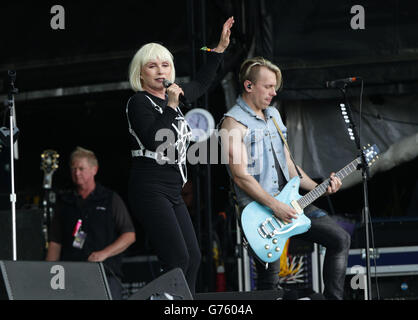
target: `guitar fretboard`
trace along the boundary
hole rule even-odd
[[[314,189],[312,190],[297,201],[302,210],[321,196],[326,192],[329,185],[330,180],[329,178],[325,180]],[[342,180],[354,171],[357,170],[358,165],[361,163],[361,158],[359,157],[354,160],[335,174],[341,180]]]

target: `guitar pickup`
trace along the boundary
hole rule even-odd
[[[303,209],[300,206],[296,200],[292,200],[294,201],[291,201],[291,204],[294,209],[295,209],[298,214],[299,214],[303,213]]]

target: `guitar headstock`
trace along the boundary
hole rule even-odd
[[[379,158],[378,155],[380,152],[380,151],[376,144],[375,144],[371,146],[370,145],[369,143],[367,147],[363,147],[363,151],[362,151],[366,160],[367,164],[370,166]]]
[[[49,149],[42,152],[41,157],[41,170],[43,170],[45,174],[46,173],[50,173],[55,171],[58,167],[59,161],[58,162],[59,155],[55,150],[51,150]]]
[[[41,170],[43,170],[44,174],[44,188],[49,189],[51,188],[52,175],[58,168],[59,160],[58,162],[59,155],[55,150],[51,150],[49,149],[42,152],[41,157]]]

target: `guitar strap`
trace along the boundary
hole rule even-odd
[[[274,123],[285,145],[287,149],[291,159],[295,167],[297,173],[300,179],[302,179],[302,176],[297,166],[291,153],[288,145],[286,139],[285,139],[283,134],[281,130],[274,117],[272,117]]]

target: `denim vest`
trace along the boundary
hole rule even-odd
[[[248,165],[247,170],[260,184],[264,190],[273,196],[279,193],[279,181],[278,172],[276,167],[277,160],[286,181],[289,181],[289,173],[284,150],[284,144],[272,118],[274,117],[286,139],[287,130],[283,123],[280,115],[278,111],[275,107],[268,107],[264,112],[266,121],[259,117],[255,113],[245,102],[240,95],[237,100],[235,105],[225,114],[220,123],[220,125],[225,117],[231,117],[248,128],[243,140],[246,147],[248,158]],[[234,188],[240,208],[244,208],[247,204],[253,201],[246,193],[234,184]],[[227,164],[227,170],[231,178],[232,177],[229,166]],[[273,153],[277,156],[275,161]]]

